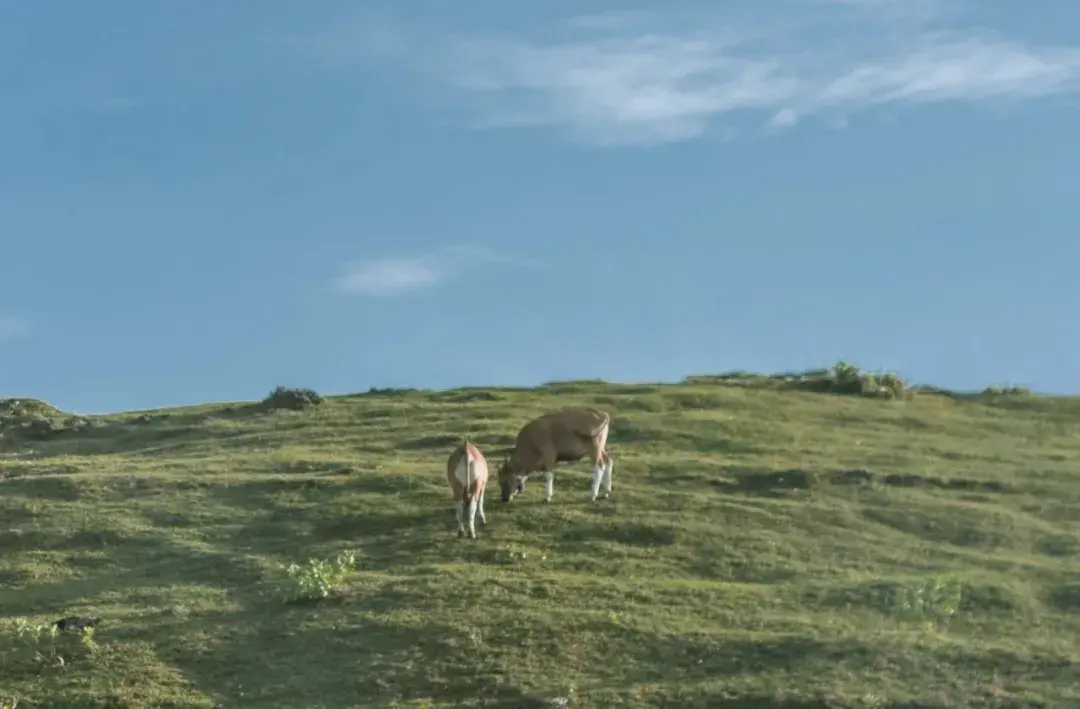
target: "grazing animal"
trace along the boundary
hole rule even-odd
[[[611,418],[606,411],[590,407],[581,407],[551,412],[529,422],[518,433],[513,450],[501,465],[498,473],[502,502],[508,502],[517,494],[524,492],[526,480],[533,473],[542,473],[545,481],[545,501],[550,503],[553,493],[554,469],[557,463],[577,461],[588,454],[594,465],[590,501],[595,502],[602,482],[605,490],[604,499],[611,495],[613,460],[605,451]]]
[[[478,448],[469,441],[467,436],[451,453],[447,461],[446,476],[452,492],[455,505],[459,538],[465,534],[465,521],[467,520],[469,538],[476,538],[475,518],[478,511],[482,525],[486,525],[486,518],[483,506],[485,489],[488,477],[488,467],[486,459]]]

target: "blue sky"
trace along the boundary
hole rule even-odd
[[[774,371],[822,366],[841,358],[957,389],[1014,381],[1047,391],[1080,392],[1080,280],[1075,276],[1080,247],[1080,4],[1072,0],[749,0],[652,3],[429,1],[0,0],[0,395],[37,396],[71,410],[95,412],[260,397],[279,383],[337,393],[386,386],[532,384],[554,379],[665,380],[737,368]]]

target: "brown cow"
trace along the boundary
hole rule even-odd
[[[459,537],[465,534],[464,519],[468,521],[468,536],[476,539],[475,518],[477,511],[482,524],[487,525],[483,506],[485,489],[488,477],[488,467],[486,459],[478,448],[465,438],[451,453],[447,461],[446,474],[454,499]]]
[[[507,502],[525,489],[525,483],[530,474],[540,472],[545,478],[545,501],[550,503],[553,493],[554,468],[558,462],[576,462],[588,454],[594,465],[590,501],[595,502],[602,482],[605,488],[604,499],[611,495],[613,460],[605,452],[610,425],[610,415],[605,411],[590,407],[582,407],[551,412],[529,422],[518,433],[513,451],[502,463],[498,473],[502,502]]]

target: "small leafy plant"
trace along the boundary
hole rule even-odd
[[[322,559],[309,558],[304,566],[293,562],[284,568],[291,581],[284,591],[287,601],[292,602],[310,600],[319,600],[327,598],[339,589],[348,575],[355,567],[355,555],[351,552],[344,552],[331,559]]]
[[[930,577],[911,581],[891,587],[885,595],[884,599],[891,612],[902,618],[921,621],[930,626],[940,623],[946,623],[958,612],[963,596],[964,587],[961,579],[951,576],[944,577]]]
[[[59,630],[55,625],[33,623],[22,617],[17,617],[10,620],[5,629],[5,648],[0,657],[0,666],[5,666],[10,662],[30,660],[39,663],[53,661],[57,658],[56,647],[56,640]],[[49,640],[47,647],[43,647],[45,640]]]
[[[827,608],[851,610],[857,608],[873,609],[883,615],[901,622],[913,622],[925,628],[944,627],[959,613],[971,604],[970,587],[963,578],[955,574],[948,574],[895,580],[878,580],[847,587],[827,589],[817,597]]]
[[[67,658],[59,652],[57,641],[61,631],[56,623],[34,623],[23,617],[17,617],[9,620],[0,633],[0,667],[5,667],[10,664],[32,663],[40,666],[51,666],[64,667],[70,659],[70,653]],[[96,654],[100,647],[94,639],[94,626],[88,626],[79,629],[76,634],[82,647],[91,655]]]
[[[528,558],[527,552],[507,547],[501,547],[492,551],[490,555],[490,559],[492,563],[500,565],[517,565],[525,563]]]
[[[96,653],[99,648],[99,646],[94,639],[94,634],[95,630],[93,626],[83,628],[79,632],[79,639],[84,648],[86,648],[91,654]]]

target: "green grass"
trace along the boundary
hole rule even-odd
[[[525,389],[381,392],[332,398],[305,410],[270,412],[252,405],[210,406],[97,417],[77,429],[0,440],[0,624],[0,708],[41,709],[236,707],[542,707],[564,697],[567,707],[813,707],[988,706],[1077,706],[1080,691],[1080,400],[1017,393],[884,399],[797,391],[765,378],[696,378],[691,384],[638,386],[583,382]],[[537,480],[511,505],[501,505],[493,482],[478,540],[459,539],[443,470],[447,454],[465,432],[494,460],[529,417],[571,404],[601,405],[615,417],[609,449],[615,459],[613,499],[590,505],[588,464],[560,467],[553,502],[545,506]],[[38,625],[69,615],[101,616],[92,644],[66,633],[36,642],[16,637],[14,617]],[[354,553],[355,568],[334,558]],[[331,562],[314,573],[308,559]],[[295,594],[327,597],[292,603]]]

